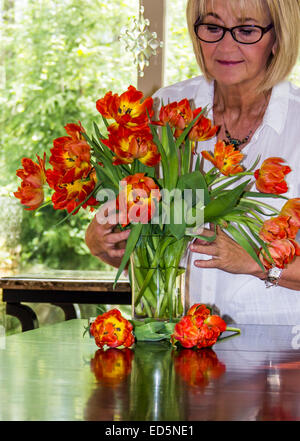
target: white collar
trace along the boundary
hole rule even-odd
[[[284,128],[288,114],[289,98],[289,82],[285,81],[274,86],[272,92],[269,104],[266,111],[264,116],[263,125],[267,125],[274,129],[280,136]]]

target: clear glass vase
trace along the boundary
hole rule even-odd
[[[132,296],[132,318],[136,320],[149,318],[172,321],[181,317],[185,314],[185,268],[180,266],[181,261],[187,247],[188,239],[185,238],[178,240],[171,236],[153,235],[144,235],[140,237],[135,249],[131,256],[131,274]]]

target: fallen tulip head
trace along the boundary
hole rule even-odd
[[[171,343],[175,346],[177,342],[185,348],[191,348],[195,347],[200,348],[206,348],[214,345],[222,332],[226,331],[227,326],[224,320],[220,317],[216,315],[211,315],[206,305],[200,304],[195,304],[189,309],[188,314],[181,319],[174,327],[174,332],[171,336]]]

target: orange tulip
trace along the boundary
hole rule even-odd
[[[266,242],[271,242],[278,239],[287,239],[289,238],[294,239],[296,236],[298,231],[298,227],[292,224],[289,216],[280,215],[280,216],[273,218],[269,219],[264,222],[259,234],[260,238]]]
[[[90,162],[91,158],[91,151],[90,147],[84,138],[82,134],[84,130],[79,121],[79,125],[73,124],[69,124],[65,126],[65,130],[71,136],[66,136],[58,138],[53,141],[53,147],[51,150],[51,156],[49,162],[53,167],[54,170],[60,171],[61,175],[65,175],[65,179],[68,181],[87,177],[92,167]]]
[[[113,95],[111,91],[106,94],[103,98],[99,99],[96,103],[96,108],[105,119],[114,119],[116,123],[113,124],[113,128],[120,125],[131,130],[140,130],[148,126],[149,118],[153,116],[154,112],[152,108],[153,104],[153,98],[146,98],[142,103],[141,101],[143,97],[143,93],[132,86],[129,86],[127,91],[120,95],[116,94]]]
[[[183,347],[187,348],[191,348],[197,345],[199,337],[199,329],[194,322],[192,315],[187,315],[182,318],[174,327],[174,332],[171,337],[171,341],[173,345],[178,341]]]
[[[16,198],[20,199],[21,204],[26,205],[25,210],[34,210],[42,204],[44,200],[44,195],[43,186],[46,182],[46,174],[45,167],[46,155],[44,152],[44,157],[43,159],[36,155],[38,162],[35,162],[29,158],[23,158],[22,163],[23,169],[17,169],[16,175],[22,179],[21,185],[18,189],[14,194]]]
[[[192,122],[193,118],[193,112],[187,99],[184,99],[179,102],[173,102],[165,106],[161,106],[159,117],[160,120],[164,125],[168,123],[173,128],[178,129],[182,131]]]
[[[212,124],[211,120],[207,118],[203,115],[201,115],[194,125],[189,133],[188,138],[192,141],[204,141],[208,140],[212,138],[216,135],[219,130],[220,126],[212,126]],[[200,108],[193,111],[193,119],[203,110]]]
[[[274,264],[278,267],[283,269],[286,265],[292,262],[295,256],[300,256],[300,247],[298,243],[292,239],[284,239],[280,240],[275,240],[268,244],[267,245],[269,251],[274,263],[270,259],[262,248],[260,251],[259,258],[267,270],[271,268]]]
[[[282,216],[289,216],[290,218],[290,224],[298,228],[300,228],[300,198],[294,198],[286,202],[281,211]]]
[[[192,111],[188,100],[183,98],[179,103],[173,102],[161,108],[159,117],[161,124],[159,122],[158,125],[169,123],[170,127],[175,128],[174,136],[178,138],[186,128],[196,117],[202,111],[201,107]],[[188,134],[188,138],[192,141],[202,141],[210,139],[216,134],[219,129],[219,126],[213,126],[210,120],[203,115],[201,115]]]
[[[68,181],[58,170],[47,170],[47,181],[50,187],[56,191],[52,194],[53,209],[66,209],[70,213],[84,201],[90,193],[94,190],[96,182],[96,175],[93,169],[88,178],[71,180]],[[98,202],[92,195],[81,207],[85,209],[89,206],[92,212],[94,206],[98,206]],[[79,211],[76,211],[72,214],[75,214]]]
[[[216,342],[221,332],[218,326],[213,325],[209,325],[205,323],[204,323],[199,330],[199,334],[197,342],[197,348],[205,348],[213,346]]]
[[[212,347],[216,342],[220,334],[226,330],[226,324],[219,316],[208,316],[205,320],[199,315],[186,315],[174,326],[174,332],[171,337],[171,342],[174,346],[178,341],[184,348],[191,348],[195,347],[200,348]]]
[[[121,224],[124,227],[131,222],[135,222],[148,223],[154,215],[156,210],[155,203],[159,201],[161,197],[159,189],[152,178],[147,177],[144,173],[137,173],[134,175],[130,175],[123,179],[122,179],[120,183],[123,188],[120,192],[117,198],[117,209],[120,213]]]
[[[205,304],[195,304],[191,307],[190,307],[187,313],[187,315],[195,315],[199,316],[204,320],[210,315],[210,311],[206,306]]]
[[[220,316],[214,315],[210,315],[205,319],[204,324],[206,324],[210,326],[216,326],[218,329],[219,327],[220,333],[221,333],[225,331],[227,326],[225,322]]]
[[[157,146],[154,144],[152,135],[149,130],[139,131],[130,131],[121,126],[116,130],[110,132],[108,140],[102,140],[102,142],[110,148],[115,154],[113,165],[133,163],[132,162],[136,159],[147,166],[154,166],[160,162],[161,157],[157,150]]]
[[[113,348],[121,346],[129,347],[132,346],[135,340],[132,332],[133,328],[132,324],[127,320],[123,317],[120,311],[116,309],[113,309],[97,317],[90,327],[90,333],[95,339],[96,345],[102,349],[106,345]]]
[[[236,150],[233,145],[226,145],[223,141],[219,141],[215,144],[214,155],[213,157],[208,151],[202,151],[201,153],[203,157],[211,162],[214,166],[220,170],[223,175],[227,176],[236,174],[244,171],[242,166],[239,164],[244,156],[240,151]]]
[[[256,186],[257,190],[263,193],[281,194],[288,192],[288,187],[284,177],[291,172],[291,167],[282,165],[284,161],[283,159],[276,157],[271,157],[264,161],[260,169],[259,169],[254,172],[254,176],[256,180]]]

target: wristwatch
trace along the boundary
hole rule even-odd
[[[282,273],[283,269],[273,266],[268,272],[265,281],[266,288],[275,287],[277,286]]]

